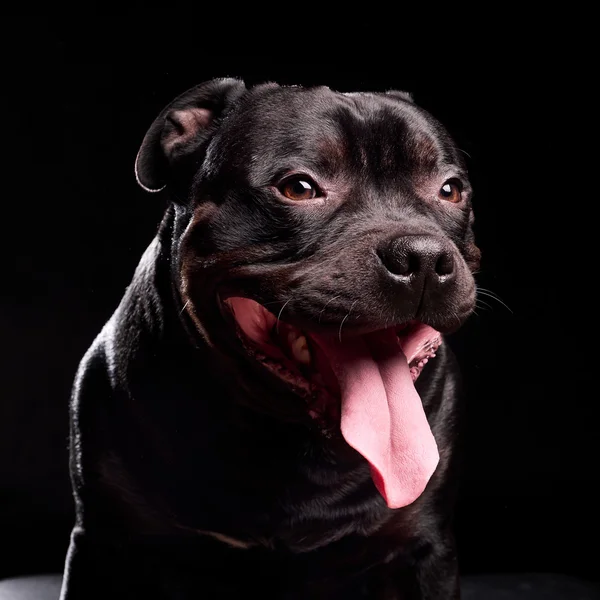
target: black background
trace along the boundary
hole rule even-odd
[[[572,193],[572,172],[566,172],[567,155],[580,150],[571,135],[582,116],[565,110],[565,96],[573,96],[559,59],[536,47],[481,59],[477,46],[458,56],[447,49],[415,63],[410,53],[373,46],[368,54],[355,48],[292,57],[276,44],[265,54],[183,36],[167,42],[164,35],[95,28],[96,36],[56,30],[38,19],[27,43],[13,49],[9,78],[11,107],[4,122],[4,149],[10,156],[2,209],[4,250],[0,315],[2,336],[0,376],[0,576],[28,571],[61,569],[72,519],[67,469],[67,401],[76,363],[116,306],[146,245],[152,238],[164,208],[160,199],[137,188],[133,174],[133,161],[145,131],[163,105],[190,86],[215,76],[240,76],[250,84],[270,80],[286,84],[325,84],[340,91],[403,89],[446,124],[466,153],[475,190],[476,234],[484,259],[478,283],[501,298],[502,302],[480,295],[485,303],[452,342],[458,352],[466,379],[468,410],[467,451],[457,525],[462,571],[553,571],[598,578],[598,495],[597,392],[591,393],[593,343],[585,333],[586,257],[593,242],[584,235],[578,199]],[[158,30],[161,19],[169,17],[158,13],[153,22]],[[305,35],[301,29],[286,35]]]

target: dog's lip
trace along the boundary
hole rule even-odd
[[[267,335],[261,343],[247,333],[238,321],[234,309],[227,300],[234,299],[251,300],[271,314],[275,320],[276,315],[259,302],[247,296],[233,293],[229,293],[219,296],[220,309],[230,324],[239,351],[254,364],[260,367],[260,371],[282,382],[294,393],[305,399],[307,406],[307,415],[319,425],[321,431],[328,436],[332,434],[339,419],[339,390],[335,376],[315,371],[314,366],[317,355],[317,349],[309,333],[286,321],[280,321],[282,330],[294,329],[306,336],[310,351],[310,364],[302,365],[289,356],[289,349],[276,342],[279,337],[274,327],[263,332]]]
[[[232,318],[232,311],[227,302],[230,298],[242,297],[253,301],[260,305],[278,320],[304,331],[309,334],[320,334],[325,335],[340,334],[344,337],[351,337],[360,336],[390,328],[396,329],[399,333],[405,329],[420,324],[429,326],[442,334],[450,334],[457,331],[468,317],[470,312],[458,316],[456,321],[449,322],[439,322],[426,315],[416,315],[394,321],[388,321],[384,324],[366,320],[356,320],[352,322],[323,322],[319,320],[297,318],[288,314],[283,319],[279,314],[285,302],[279,301],[265,301],[255,294],[237,293],[233,290],[217,292],[217,302],[220,310],[227,320]],[[277,310],[273,310],[269,307],[277,307]]]
[[[237,293],[233,291],[217,292],[217,302],[222,313],[228,320],[233,316],[233,312],[227,301],[239,297],[254,301],[279,321],[297,328],[309,334],[320,334],[329,335],[342,332],[342,336],[359,336],[394,327],[398,332],[418,323],[431,324],[424,320],[412,318],[386,323],[385,328],[382,324],[369,321],[356,321],[352,323],[344,322],[322,322],[318,320],[306,320],[288,315],[282,318],[279,313],[286,302],[272,301],[265,302],[259,297],[254,295]],[[272,310],[269,306],[276,306],[278,310]],[[446,331],[442,328],[437,328],[441,333]]]
[[[314,369],[320,346],[319,337],[338,337],[342,341],[342,323],[333,327],[326,325],[318,328],[305,326],[296,320],[281,319],[280,314],[268,309],[263,303],[250,297],[232,293],[220,297],[221,309],[235,331],[237,338],[243,342],[246,353],[260,362],[277,362],[295,376],[298,372],[297,355],[291,352],[290,334],[294,342],[304,337],[310,356],[308,364]],[[358,337],[386,330],[394,330],[400,340],[407,340],[419,332],[428,331],[430,336],[440,336],[443,331],[417,319],[409,319],[396,323],[386,323],[384,327],[373,323],[357,325],[343,329],[343,338]],[[422,367],[435,352],[430,352],[425,348],[413,348],[414,352],[407,353],[410,368],[416,369],[414,378],[418,377]],[[241,314],[237,314],[233,305],[234,301],[242,301]],[[287,335],[287,341],[282,341]]]

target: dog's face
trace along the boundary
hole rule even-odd
[[[246,90],[240,81],[222,79],[193,89],[166,108],[149,131],[136,162],[138,180],[149,189],[167,184],[187,225],[182,233],[178,260],[183,303],[200,330],[216,346],[243,354],[253,365],[300,395],[314,396],[316,385],[332,391],[338,386],[319,340],[334,336],[342,341],[392,329],[410,347],[420,343],[419,350],[403,348],[415,379],[439,342],[434,333],[456,330],[472,312],[476,298],[472,273],[480,257],[472,237],[471,189],[459,151],[441,125],[402,92],[340,94],[323,87],[306,89],[269,84]]]

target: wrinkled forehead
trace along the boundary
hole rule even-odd
[[[265,183],[279,173],[307,169],[321,176],[330,177],[349,172],[378,176],[432,172],[452,163],[461,166],[460,156],[444,128],[426,112],[399,96],[373,93],[340,94],[325,88],[284,88],[265,86],[248,93],[237,109],[225,122],[219,137],[220,156],[234,167],[240,168],[249,179],[257,184]]]

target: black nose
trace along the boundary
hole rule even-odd
[[[455,266],[452,248],[449,243],[442,238],[431,235],[414,235],[400,237],[387,242],[379,249],[378,253],[384,266],[397,280],[417,286],[419,284],[439,285],[451,279],[454,273]]]

